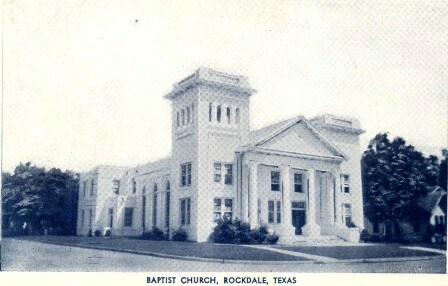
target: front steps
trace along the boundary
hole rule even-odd
[[[297,245],[341,245],[339,244],[345,245],[350,243],[347,242],[343,239],[335,235],[327,235],[313,236],[309,236],[298,235],[295,239],[292,244]]]

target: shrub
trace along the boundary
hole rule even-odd
[[[95,230],[94,233],[95,238],[96,237],[100,237],[101,235],[101,231],[99,230]]]
[[[273,235],[269,236],[267,229],[263,226],[256,229],[250,229],[250,225],[246,223],[239,220],[230,221],[226,220],[219,220],[217,224],[210,235],[209,240],[216,243],[237,244],[262,244],[264,243],[275,244],[279,239],[277,235]]]
[[[93,235],[92,236],[92,231],[90,228],[87,235],[88,237],[92,237]]]
[[[157,227],[153,227],[153,228],[150,232],[146,232],[142,234],[142,237],[143,239],[160,241],[163,240],[167,240],[167,238],[163,231],[161,230]]]
[[[278,242],[279,238],[279,236],[275,234],[268,234],[265,240],[266,245],[267,244],[276,244]]]
[[[368,242],[372,241],[372,238],[368,231],[365,229],[363,229],[360,234],[360,240],[364,242]]]
[[[266,228],[267,227],[262,226],[260,228],[254,229],[250,232],[250,235],[252,243],[257,244],[262,244],[266,239],[266,238],[268,235],[269,234]]]
[[[213,230],[209,238],[210,242],[221,243],[227,243],[229,244],[234,243],[236,234],[235,233],[232,224],[232,222],[227,220],[219,220]]]
[[[182,229],[181,229],[174,231],[172,238],[173,241],[187,241],[188,239],[188,235],[186,231]]]
[[[111,235],[111,230],[110,229],[106,229],[104,233],[105,238],[106,237],[110,237]]]

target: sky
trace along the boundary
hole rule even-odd
[[[146,163],[170,154],[171,146],[170,102],[163,98],[175,83],[202,66],[247,76],[251,84],[258,92],[251,97],[251,127],[255,129],[279,120],[302,114],[308,118],[327,113],[357,117],[366,131],[361,138],[361,150],[365,149],[369,140],[380,132],[389,132],[391,137],[400,136],[420,150],[438,155],[440,149],[447,146],[448,134],[448,2],[369,2],[279,1],[67,1],[8,1],[3,4],[3,68],[2,169],[11,172],[19,162],[30,162],[48,168],[55,167],[82,172],[101,164],[129,166]]]

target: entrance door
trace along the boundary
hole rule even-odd
[[[305,202],[296,201],[292,201],[291,212],[292,210],[292,224],[295,228],[295,234],[297,235],[301,235],[302,233],[302,228],[306,223],[306,215]]]

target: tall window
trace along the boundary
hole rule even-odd
[[[210,103],[209,106],[209,122],[213,121],[212,120],[212,118],[213,108],[212,103]]]
[[[280,189],[280,172],[276,171],[271,171],[271,191],[279,191]]]
[[[222,164],[220,163],[214,163],[214,182],[220,183],[222,179],[221,179],[222,177],[221,172]]]
[[[91,181],[90,192],[90,196],[94,196],[95,192],[94,192],[95,190],[94,185],[95,187],[95,182],[93,178]]]
[[[217,122],[221,122],[221,105],[218,105],[217,108]]]
[[[181,185],[182,187],[191,185],[191,172],[192,168],[191,163],[186,163],[181,165]]]
[[[113,193],[116,195],[118,195],[120,190],[120,180],[113,180],[113,185],[112,190],[113,188]]]
[[[190,217],[191,205],[190,198],[185,198],[180,200],[180,216],[181,225],[189,225],[190,223]]]
[[[233,200],[231,199],[219,198],[215,198],[214,201],[214,220],[217,221],[220,219],[231,221],[233,217]]]
[[[145,186],[143,186],[142,193],[142,225],[143,231],[145,231],[146,213],[146,190]]]
[[[136,181],[134,178],[132,181],[132,193],[135,194],[137,190]]]
[[[192,104],[191,107],[191,121],[193,124],[194,120],[194,104]]]
[[[231,112],[230,107],[227,107],[226,109],[226,113],[227,123],[230,124],[231,122]]]
[[[238,108],[236,108],[235,113],[235,120],[236,124],[239,124],[240,122],[240,109]]]
[[[303,191],[303,175],[300,173],[295,173],[294,176],[294,192],[302,193]]]
[[[351,205],[349,204],[343,204],[343,218],[347,227],[352,227],[353,225],[352,220]]]
[[[272,200],[268,201],[268,223],[281,223],[281,201],[275,201]]]
[[[181,127],[180,126],[180,114],[181,113],[177,112],[177,119],[176,117],[177,123],[177,128]]]
[[[165,227],[167,227],[168,228],[170,224],[170,183],[168,180],[166,183],[166,192],[165,209]]]
[[[343,175],[342,175],[343,191],[345,193],[350,193],[350,179],[349,175],[345,174]]]
[[[84,181],[83,184],[83,196],[85,197],[86,196],[87,182],[88,181]]]
[[[228,185],[232,185],[233,181],[233,168],[232,164],[225,164],[225,175],[224,184]]]
[[[183,109],[181,110],[181,114],[182,126],[186,125],[185,124],[185,110]]]
[[[187,119],[187,124],[190,124],[190,120],[191,116],[190,112],[190,108],[189,105],[186,109]]]
[[[85,215],[85,211],[83,208],[81,216],[81,228],[84,228]]]
[[[157,224],[157,193],[158,189],[157,188],[157,184],[154,184],[153,191],[153,203],[152,218],[152,222],[153,226],[156,226]]]
[[[113,208],[109,208],[108,212],[109,214],[109,227],[112,228],[113,228],[113,217],[114,219],[113,214]]]
[[[91,228],[93,219],[93,211],[91,208],[89,211],[89,228]]]
[[[218,162],[215,162],[214,165],[214,175],[213,173],[214,182],[219,183],[223,183],[227,185],[232,185],[233,183],[233,165],[231,164],[226,163],[226,164]],[[223,176],[224,178],[224,183],[222,180]],[[224,172],[224,177],[223,175]]]
[[[133,213],[134,209],[131,207],[125,207],[124,212],[124,226],[127,227],[132,227],[133,223]]]

